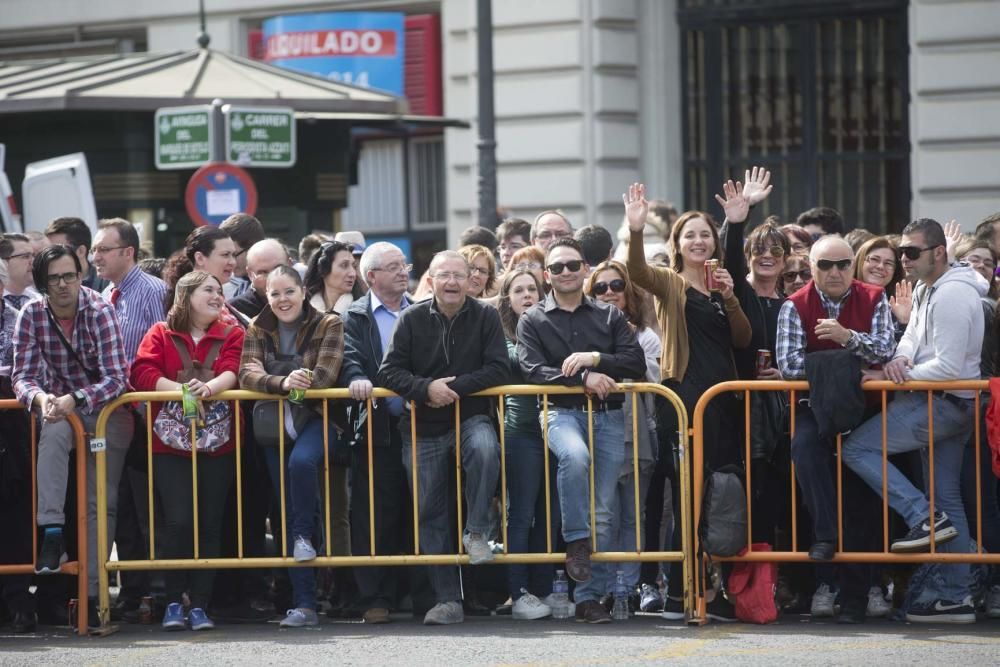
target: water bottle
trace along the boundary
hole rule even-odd
[[[551,598],[552,602],[552,617],[555,619],[565,619],[569,617],[568,583],[563,570],[557,570],[555,578],[553,582]]]
[[[614,588],[614,603],[612,613],[612,619],[619,621],[628,620],[629,616],[628,601],[628,593],[623,570],[618,570],[616,576],[616,580]]]

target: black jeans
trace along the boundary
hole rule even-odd
[[[407,545],[406,520],[412,504],[401,452],[401,438],[398,428],[398,418],[390,418],[389,445],[372,447],[373,460],[375,535],[376,555],[392,555],[404,553]],[[351,551],[354,556],[371,554],[369,505],[368,449],[362,440],[352,451],[351,478]],[[364,609],[395,607],[399,583],[399,567],[357,567],[352,569],[361,596],[360,605]]]
[[[192,466],[189,458],[171,454],[155,454],[153,466],[156,495],[163,507],[165,538],[161,553],[156,554],[157,559],[188,558],[193,556],[193,530]],[[199,558],[214,558],[220,555],[221,531],[225,514],[226,500],[235,476],[235,455],[231,452],[218,456],[199,455],[198,460],[198,502]],[[188,591],[193,607],[205,608],[210,600],[215,574],[215,570],[168,570],[165,575],[166,603],[180,602],[182,593]]]

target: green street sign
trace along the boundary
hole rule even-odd
[[[163,170],[197,168],[210,161],[212,144],[214,135],[211,120],[211,106],[189,106],[164,108],[158,109],[155,114],[155,163],[157,168]]]
[[[293,166],[296,161],[296,139],[294,110],[290,108],[264,107],[245,107],[225,106],[222,111],[226,114],[225,135],[226,161],[244,167],[260,167],[285,168]]]

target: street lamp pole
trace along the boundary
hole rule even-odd
[[[491,0],[477,0],[477,43],[478,121],[479,137],[477,143],[479,162],[478,201],[478,225],[490,229],[495,228],[497,223],[496,143],[495,136],[493,51]]]

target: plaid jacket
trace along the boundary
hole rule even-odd
[[[97,414],[104,405],[126,391],[129,366],[124,350],[119,325],[112,306],[91,289],[81,286],[73,332],[69,341],[83,365],[99,380],[93,384],[84,369],[67,351],[46,312],[47,297],[26,303],[19,314],[15,326],[14,342],[13,383],[16,397],[30,409],[36,394],[42,392],[63,396],[79,389],[86,395],[86,403],[78,411],[87,414]]]
[[[339,316],[331,313],[321,313],[306,302],[304,306],[304,318],[297,337],[296,346],[301,346],[301,338],[316,318],[321,320],[303,354],[303,367],[314,370],[312,389],[331,388],[335,386],[342,365],[344,348],[343,323]],[[276,394],[285,394],[279,386],[285,377],[250,371],[245,364],[251,361],[264,362],[266,350],[264,336],[271,337],[275,351],[280,349],[277,319],[269,306],[265,306],[259,315],[253,319],[244,339],[239,377],[241,389]]]

